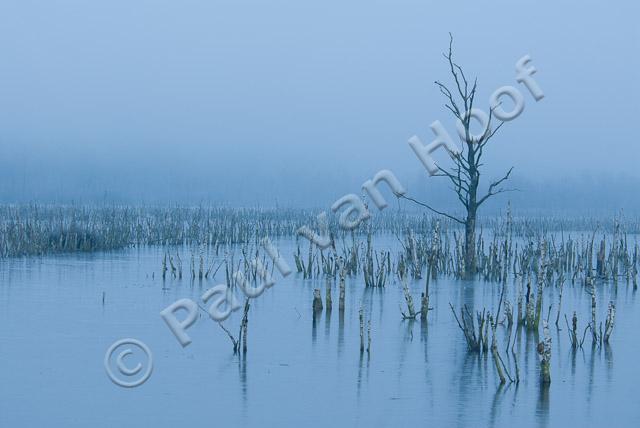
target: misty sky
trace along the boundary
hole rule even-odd
[[[522,190],[513,201],[540,200],[546,190],[558,204],[598,192],[612,208],[640,207],[635,197],[640,179],[638,134],[639,4],[631,1],[473,1],[277,1],[3,0],[0,4],[0,197],[3,201],[84,200],[211,202],[235,205],[281,205],[327,207],[346,192],[360,193],[360,185],[380,169],[391,169],[412,193],[445,201],[445,191],[424,170],[406,142],[416,134],[426,143],[433,138],[428,124],[439,119],[453,136],[456,127],[433,80],[451,81],[442,55],[452,31],[456,58],[470,76],[479,77],[478,107],[487,108],[489,95],[503,84],[519,87],[525,98],[524,114],[504,126],[487,151],[486,178],[494,177],[514,165],[514,182]],[[515,78],[515,61],[530,53],[545,98],[537,103]]]

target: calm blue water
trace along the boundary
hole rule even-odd
[[[598,318],[603,321],[609,299],[617,302],[616,326],[610,347],[592,348],[588,337],[582,350],[572,352],[563,320],[560,332],[552,325],[552,384],[547,390],[540,388],[535,338],[523,332],[516,340],[522,382],[500,387],[491,358],[470,354],[448,306],[466,303],[495,309],[499,296],[499,285],[440,279],[432,285],[432,306],[428,326],[401,320],[402,291],[395,280],[382,290],[365,290],[362,280],[348,280],[344,318],[338,315],[338,285],[333,283],[333,312],[313,318],[311,309],[313,288],[320,287],[324,298],[325,280],[306,281],[294,274],[283,280],[276,272],[276,285],[254,301],[249,314],[248,352],[245,358],[234,356],[229,338],[204,312],[194,326],[187,330],[194,342],[183,350],[160,317],[159,312],[180,297],[196,299],[208,288],[225,280],[220,272],[215,281],[160,279],[162,248],[145,248],[106,253],[9,260],[0,261],[0,427],[223,426],[244,427],[297,426],[449,426],[601,426],[615,422],[615,426],[637,426],[640,422],[638,391],[640,372],[637,331],[640,321],[635,292],[624,282],[598,285]],[[154,370],[149,380],[139,388],[125,389],[112,384],[102,364],[106,350],[116,340],[130,337],[146,342],[154,356]],[[590,296],[578,286],[566,283],[562,314],[578,310],[581,332],[590,314]],[[358,311],[361,304],[372,323],[371,353],[360,356]],[[293,269],[292,242],[281,242],[277,244]],[[236,334],[242,313],[238,310],[224,323]],[[507,362],[505,328],[500,325],[500,353]],[[423,281],[411,284],[417,306]],[[548,289],[554,303],[551,319],[555,320],[557,291]],[[513,360],[508,361],[513,376]]]

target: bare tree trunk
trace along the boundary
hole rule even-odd
[[[465,225],[465,278],[469,279],[472,278],[476,271],[476,242],[475,235],[476,213],[470,211],[468,214]]]
[[[477,163],[480,157],[476,158],[476,154],[473,140],[469,136],[469,124],[470,119],[465,120],[465,129],[467,136],[467,161],[470,166],[468,172],[470,178],[466,200],[466,207],[467,215],[465,221],[465,278],[469,279],[473,277],[477,271],[476,266],[476,245],[475,230],[476,226],[477,212],[479,205],[477,198],[477,193],[479,181],[479,172],[477,168]]]

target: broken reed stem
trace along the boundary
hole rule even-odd
[[[406,277],[402,277],[401,280],[402,287],[405,300],[407,306],[408,314],[405,314],[401,309],[401,313],[404,319],[416,319],[418,313],[416,313],[412,297],[409,291],[407,282]]]
[[[596,323],[596,296],[595,283],[594,279],[590,278],[589,280],[591,287],[591,313],[592,319],[591,321],[592,341],[594,345],[598,342],[598,334],[596,328],[597,324]]]
[[[558,279],[559,297],[557,314],[556,318],[555,323],[556,328],[559,328],[559,320],[561,311],[562,301],[563,290],[564,280],[564,275],[565,274],[561,273]]]
[[[421,298],[421,306],[420,317],[422,322],[426,322],[427,320],[427,316],[429,309],[429,298],[428,294],[422,293]]]
[[[248,313],[250,306],[249,299],[246,299],[244,307],[244,311],[243,316],[241,323],[242,346],[242,351],[246,356],[247,350],[247,342],[248,320]]]
[[[551,382],[550,364],[551,354],[551,337],[549,331],[548,322],[545,320],[543,320],[543,341],[538,344],[538,353],[540,354],[541,372],[541,383],[544,385],[549,385]]]
[[[541,246],[541,253],[539,261],[537,281],[537,289],[536,304],[535,313],[534,330],[538,330],[539,323],[541,319],[543,299],[543,293],[545,281],[547,262],[546,264],[547,246],[547,242],[543,239]]]
[[[568,320],[565,313],[565,320],[571,344],[573,349],[575,349],[578,347],[577,330],[577,316],[575,311],[574,311],[572,319],[572,324],[570,328],[568,321]]]
[[[162,279],[165,280],[166,278],[166,273],[168,269],[167,266],[167,259],[166,252],[165,252],[163,257],[162,266]]]
[[[523,275],[519,275],[519,278],[517,282],[518,284],[517,310],[517,327],[521,326],[524,321],[523,310]]]
[[[527,283],[526,306],[526,325],[529,330],[534,330],[535,326],[535,306],[534,299],[531,292],[531,280],[529,277]]]
[[[607,317],[605,323],[605,330],[603,339],[605,343],[608,343],[611,335],[613,331],[615,320],[615,313],[616,309],[614,303],[610,301],[608,308],[608,312]]]
[[[362,354],[364,351],[364,317],[363,308],[361,305],[359,312],[360,332],[360,353]]]
[[[520,380],[520,372],[518,362],[517,355],[514,348],[515,348],[515,344],[518,333],[518,331],[516,328],[516,336],[513,341],[511,347],[511,351],[514,362],[515,368],[515,383],[518,384]]]
[[[437,275],[436,257],[439,253],[440,243],[440,224],[437,220],[434,230],[432,241],[431,250],[427,259],[428,264],[427,267],[427,272],[425,284],[425,290],[421,297],[421,304],[420,317],[422,322],[426,322],[429,309],[430,291],[429,292],[431,278],[436,279]]]
[[[505,300],[505,310],[504,308],[505,315],[507,322],[507,326],[510,330],[511,329],[513,325],[513,311],[511,303],[507,300],[506,302]]]
[[[466,305],[463,306],[460,310],[460,319],[456,314],[455,309],[450,302],[449,305],[456,321],[460,329],[464,334],[469,350],[473,352],[488,351],[488,331],[489,323],[487,323],[487,314],[485,309],[483,312],[477,312],[478,328],[478,332],[476,335],[474,319]]]
[[[491,351],[497,373],[501,384],[506,383],[505,368],[499,355],[498,350],[497,344],[496,329],[497,323],[494,321],[492,316],[490,314],[489,321],[492,326],[492,336]]]
[[[342,315],[344,313],[345,305],[345,276],[346,274],[344,262],[341,257],[338,262],[339,282],[339,311]]]
[[[425,292],[421,294],[421,306],[420,315],[421,321],[426,322],[429,309],[429,289],[432,267],[432,263],[433,261],[431,256],[429,259],[426,278],[425,285]]]

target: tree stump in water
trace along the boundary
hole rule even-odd
[[[314,289],[313,308],[313,312],[318,312],[323,310],[323,304],[321,298],[320,290],[318,289]]]

